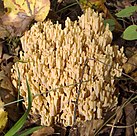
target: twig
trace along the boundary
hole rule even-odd
[[[76,121],[76,114],[78,106],[78,102],[80,94],[81,85],[83,81],[83,79],[85,68],[87,65],[87,60],[86,58],[82,72],[81,78],[79,82],[79,87],[78,88],[77,95],[74,107],[74,112],[73,121],[73,125],[75,125]]]
[[[120,115],[121,115],[121,110],[118,110],[120,107],[118,107],[117,110],[118,112],[117,113],[116,118],[115,118],[112,126],[111,127],[110,135],[108,136],[113,136],[114,127],[118,120]]]
[[[96,136],[107,123],[113,119],[119,110],[121,110],[128,104],[132,101],[136,99],[137,99],[137,96],[136,96],[132,98],[133,95],[131,95],[128,99],[128,100],[123,103],[120,107],[121,108],[117,109],[115,113],[107,120],[106,119],[106,123],[105,121],[104,124],[95,132],[94,136]]]
[[[125,91],[123,92],[126,92],[130,93],[137,94],[137,92],[132,90],[129,90],[122,85],[119,84],[119,87],[123,90]]]
[[[106,126],[110,127],[119,128],[128,128],[134,126],[136,122],[133,123],[133,124],[126,126],[118,126],[110,124],[106,124]]]
[[[50,89],[49,91],[45,92],[39,93],[33,96],[34,98],[38,96],[43,94],[47,94],[53,91],[55,91],[59,89],[68,87],[73,86],[75,86],[81,83],[78,82],[74,84],[70,84],[66,86],[56,87],[58,88]],[[2,106],[0,106],[1,109],[3,106],[5,106],[3,107],[8,106],[15,103],[22,101],[24,101],[24,99],[18,99],[20,100],[13,101],[9,103],[5,104]],[[86,80],[84,81],[81,82],[84,83],[91,81],[89,80]],[[28,99],[27,96],[26,99]]]
[[[24,101],[24,99],[18,99],[20,100],[13,101],[9,103],[5,104],[2,106],[0,106],[0,108],[2,108],[13,104],[17,103],[21,101]]]
[[[111,125],[111,130],[109,136],[112,136],[113,134],[114,129],[114,125],[115,125],[117,121],[116,117],[115,119],[112,126]]]

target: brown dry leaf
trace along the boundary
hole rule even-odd
[[[16,100],[16,97],[14,96],[16,96],[13,92],[13,91],[6,89],[5,89],[1,87],[0,88],[0,96],[2,100],[5,104],[12,102]],[[19,107],[18,109],[17,104],[13,104],[5,107],[7,112],[8,112],[8,115],[10,119],[16,122],[20,117],[19,111]]]
[[[13,86],[9,77],[12,64],[12,62],[10,62],[10,59],[12,59],[12,56],[5,54],[2,53],[3,47],[2,49],[2,45],[0,45],[0,56],[1,54],[0,68],[1,72],[0,70],[0,96],[2,100],[5,104],[12,102],[16,100],[16,96],[17,96],[16,92],[13,87]],[[20,115],[18,112],[18,108],[16,104],[13,104],[5,107],[7,112],[8,112],[9,119],[14,120],[12,121],[17,121],[19,119]]]
[[[130,126],[131,124],[131,127],[127,127],[126,130],[126,136],[133,136],[134,134],[134,127],[133,126],[135,125],[136,115],[136,111],[134,109],[132,104],[130,102],[126,107],[125,105],[124,112],[125,110],[126,122],[126,126]]]
[[[123,67],[125,71],[125,73],[130,73],[136,69],[137,67],[137,50],[134,55],[128,59],[130,60],[126,61],[128,62],[124,64]]]
[[[133,47],[127,47],[125,50],[126,57],[129,58],[133,56],[137,50],[136,47],[132,46]]]
[[[13,90],[13,87],[11,82],[9,78],[5,75],[4,71],[0,71],[0,87],[5,88],[3,89]]]
[[[9,86],[5,87],[7,86],[2,84],[4,83],[1,82],[5,82],[7,79],[7,82],[10,82],[10,76],[11,68],[13,64],[13,60],[17,57],[14,57],[8,54],[4,53],[3,52],[4,44],[3,46],[2,42],[0,42],[0,87],[2,87],[6,89],[9,89],[10,91],[10,88],[6,88]],[[11,85],[11,83],[8,84]]]
[[[78,127],[76,128],[72,128],[75,129],[70,131],[72,132],[69,134],[73,133],[71,134],[75,133],[75,136],[79,135],[80,136],[93,136],[95,132],[96,131],[101,127],[104,121],[105,120],[100,120],[102,119],[98,120],[95,120],[83,122],[82,123],[78,123]]]
[[[17,97],[16,89],[15,91],[12,85],[11,81],[4,73],[4,71],[0,71],[0,96],[4,103],[7,104],[16,100],[16,95]],[[13,104],[5,107],[7,112],[8,112],[8,115],[10,119],[16,122],[20,117],[20,114],[18,113],[19,109],[18,110],[17,104]]]
[[[44,127],[40,129],[33,133],[31,136],[45,136],[52,135],[54,133],[54,129],[51,127]]]
[[[0,37],[0,38],[4,38],[8,36],[12,37],[17,36],[21,36],[22,33],[28,28],[30,24],[33,19],[34,18],[29,17],[26,15],[22,13],[17,14],[19,15],[5,14],[1,17],[2,25],[1,27],[3,27],[3,31],[1,31],[1,35],[0,36],[2,36],[4,37]]]
[[[50,7],[50,1],[48,0],[4,0],[4,7],[8,9],[8,12],[6,13],[2,16],[0,18],[1,25],[0,30],[0,38],[3,38],[7,36],[12,36],[10,37],[17,36],[21,36],[21,35],[29,26],[32,20],[35,19],[37,21],[43,21],[46,17],[49,11]]]
[[[60,125],[56,124],[55,124],[51,127],[53,127],[55,131],[54,130],[54,134],[56,134],[62,136],[66,136],[67,134],[66,133],[67,129],[64,127]]]
[[[12,64],[13,66],[13,61],[11,60],[15,59],[11,56],[7,54],[3,54],[1,65],[0,67],[3,72],[4,72],[5,76],[7,76],[8,79],[10,76],[11,70]]]
[[[132,77],[136,80],[137,80],[137,71],[136,71],[132,73],[131,76]]]

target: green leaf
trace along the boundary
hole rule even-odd
[[[16,136],[26,136],[34,132],[35,131],[36,131],[44,126],[38,126],[36,127],[35,127],[25,130],[18,134],[13,135]]]
[[[108,25],[109,23],[109,28],[112,32],[115,28],[115,21],[112,19],[105,19],[104,22],[105,27],[107,23]]]
[[[128,27],[127,27],[125,31],[123,32],[122,37],[123,39],[128,40],[137,40],[137,25],[132,25]]]
[[[7,136],[14,136],[17,131],[23,126],[27,118],[31,108],[32,104],[32,96],[29,85],[27,80],[26,78],[26,82],[28,93],[28,108],[21,118],[17,121],[17,123],[4,135]]]
[[[116,14],[114,14],[118,17],[131,17],[129,16],[133,15],[133,13],[137,11],[137,6],[130,6],[122,10]]]

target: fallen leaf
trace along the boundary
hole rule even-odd
[[[125,71],[125,73],[130,73],[136,69],[137,67],[137,52],[135,52],[135,54],[131,57],[129,59],[123,66],[123,67]]]
[[[124,107],[124,108],[126,119],[126,126],[130,126],[131,124],[131,127],[127,127],[126,130],[126,136],[133,136],[134,134],[134,128],[136,117],[136,111],[134,109],[132,104],[130,103],[128,104]]]
[[[6,89],[0,87],[0,94],[2,101],[6,104],[12,102],[16,100],[16,96],[13,92],[13,91]],[[8,112],[8,115],[11,120],[15,122],[20,118],[20,114],[18,113],[19,109],[19,106],[18,108],[16,103],[14,104],[12,104],[5,107],[7,112]]]
[[[7,54],[3,54],[3,56],[0,68],[1,68],[1,71],[3,71],[6,77],[9,78],[10,78],[11,70],[12,64],[13,66],[13,61],[11,60],[15,59],[11,56]]]
[[[76,128],[72,128],[70,132],[70,135],[77,136],[77,135],[82,136],[93,136],[95,132],[96,131],[100,128],[104,121],[105,120],[99,119],[98,120],[94,120],[78,123],[78,124]]]
[[[127,27],[124,31],[122,35],[122,38],[126,40],[137,40],[137,25],[131,25]]]
[[[13,86],[10,79],[10,75],[11,67],[13,63],[12,60],[13,62],[13,57],[7,54],[3,54],[3,46],[1,42],[0,47],[0,96],[2,100],[5,104],[12,102],[16,100],[17,92]],[[7,112],[8,112],[9,119],[16,122],[19,119],[20,115],[18,112],[19,111],[19,107],[17,107],[17,104],[11,104],[13,105],[9,105],[5,107]]]
[[[137,50],[135,46],[133,46],[125,48],[125,53],[127,58],[129,58],[133,56]]]
[[[3,31],[0,33],[5,33],[3,35],[1,34],[4,38],[8,36],[7,35],[10,37],[18,36],[22,36],[20,35],[28,28],[30,24],[33,19],[33,18],[28,16],[24,13],[19,13],[18,15],[8,14],[4,14],[1,18],[3,24],[2,25],[3,29],[7,30],[8,31]]]
[[[0,71],[0,87],[5,88],[3,89],[13,90],[13,86],[10,80],[4,73],[4,71]]]
[[[132,73],[131,76],[132,77],[136,80],[137,80],[137,71],[136,71]]]
[[[116,118],[117,121],[115,122],[120,122],[121,119],[123,115],[123,111],[119,105],[116,110],[117,111]]]
[[[6,80],[5,79],[10,77],[11,70],[12,64],[13,66],[13,60],[16,58],[8,54],[4,53],[3,53],[5,49],[4,50],[4,46],[1,41],[0,46],[0,77],[1,75],[0,80]],[[1,81],[0,82],[1,85]],[[4,86],[3,88],[5,88]]]
[[[44,21],[44,20],[48,14],[48,13],[50,9],[50,1],[48,0],[36,0],[36,3],[34,7],[35,7],[34,10],[34,19],[37,21]]]
[[[127,7],[116,14],[117,17],[131,17],[129,16],[133,15],[133,13],[137,11],[137,6],[129,6]]]
[[[66,136],[67,135],[66,132],[67,131],[66,128],[60,125],[56,124],[55,123],[52,127],[54,128],[54,134],[56,134],[62,136]]]
[[[45,136],[52,135],[54,133],[54,129],[51,127],[44,127],[40,129],[33,133],[31,136]]]
[[[2,131],[5,127],[7,123],[8,119],[7,114],[6,110],[5,112],[3,106],[4,104],[1,99],[1,96],[0,98],[0,132],[2,132]]]
[[[22,33],[28,28],[30,24],[33,19],[37,21],[43,21],[46,17],[50,9],[50,1],[48,0],[4,0],[4,7],[7,8],[8,12],[4,14],[4,15],[0,17],[0,20],[2,23],[0,27],[0,34],[0,38],[3,38],[7,36],[8,35],[12,36],[10,37],[17,36],[21,36]]]
[[[15,16],[19,14],[21,14],[17,17],[23,16],[26,16],[31,17],[31,18],[36,20],[37,21],[43,21],[46,17],[50,9],[50,1],[48,0],[4,0],[4,7],[8,9],[10,9],[9,14],[11,14],[11,17],[15,15]]]

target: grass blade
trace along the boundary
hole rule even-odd
[[[34,132],[35,131],[36,131],[44,126],[39,126],[31,128],[30,128],[21,132],[21,133],[13,135],[16,136],[26,136]]]
[[[32,96],[29,85],[27,80],[26,78],[26,82],[28,93],[28,108],[21,118],[17,121],[15,125],[4,135],[7,136],[14,136],[17,131],[19,131],[19,130],[24,124],[27,118],[32,105]]]

